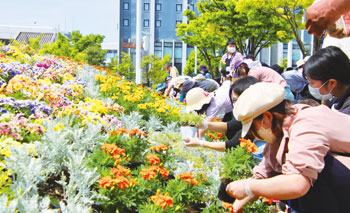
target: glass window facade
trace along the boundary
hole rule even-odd
[[[161,20],[156,20],[156,27],[161,27]]]
[[[154,49],[154,54],[161,58],[162,58],[162,43],[160,42],[155,42]]]
[[[144,27],[149,27],[149,21],[150,20],[146,19],[144,21]]]
[[[175,59],[181,59],[182,57],[182,43],[178,42],[176,42],[175,45]]]
[[[123,10],[129,10],[129,3],[127,2],[123,2]]]
[[[164,57],[166,54],[170,55],[171,58],[173,58],[173,43],[171,42],[165,42],[164,45]]]
[[[150,7],[149,9],[150,5],[149,3],[144,3],[144,11],[149,11]]]
[[[182,10],[182,4],[176,4],[176,11],[181,12]]]
[[[192,46],[187,46],[187,53],[186,58],[188,59],[192,51],[194,51],[194,47]]]
[[[161,11],[162,10],[162,6],[161,3],[156,3],[156,11]]]
[[[123,25],[124,27],[128,27],[129,25],[129,19],[123,19]]]

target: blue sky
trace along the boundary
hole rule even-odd
[[[90,34],[100,34],[105,36],[104,42],[116,42],[116,37],[117,33],[116,29],[116,25],[118,21],[116,12],[117,2],[116,0],[0,0],[2,9],[0,15],[0,24],[26,26],[57,27],[59,26],[61,31],[66,31],[79,30],[83,35]]]

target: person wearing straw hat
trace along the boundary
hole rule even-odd
[[[185,80],[189,80],[192,78],[188,76],[179,76],[177,77],[172,77],[172,78],[169,83],[167,88],[164,93],[165,96],[171,96],[169,97],[174,98],[176,96],[177,92],[176,91],[174,96],[172,91],[174,87],[176,90],[176,86],[178,89],[179,85],[181,85]]]
[[[277,84],[269,83],[258,83],[251,86],[242,93],[238,99],[233,110],[234,117],[242,123],[242,138],[248,134],[267,142],[264,152],[264,160],[253,169],[253,178],[231,182],[226,189],[227,193],[236,198],[234,205],[235,211],[240,211],[247,202],[255,200],[260,196],[282,200],[289,200],[293,209],[302,212],[350,212],[350,195],[350,132],[340,128],[339,125],[350,126],[350,116],[334,111],[323,105],[315,107],[302,104],[292,105],[289,100],[284,99],[285,91],[283,87]]]
[[[214,92],[210,93],[205,92],[203,89],[197,87],[192,89],[187,93],[186,98],[187,107],[186,105],[186,111],[190,112],[191,111],[195,111],[202,115],[205,112],[207,122],[208,121],[213,121],[221,113],[225,114],[223,121],[227,121],[233,118],[226,120],[225,116],[231,114],[232,117],[232,105],[229,94],[231,83],[228,79]],[[206,130],[199,130],[200,136],[202,136],[205,134]]]

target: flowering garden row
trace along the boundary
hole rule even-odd
[[[172,212],[203,208],[210,212],[223,212],[232,211],[230,204],[220,202],[216,198],[220,177],[233,172],[222,164],[227,158],[221,153],[200,149],[192,149],[184,147],[180,133],[180,114],[183,106],[176,102],[169,100],[145,87],[132,83],[102,68],[89,66],[64,58],[38,55],[27,46],[2,46],[0,55],[0,209],[9,212],[91,212],[92,210],[102,212],[156,212],[160,211]],[[209,135],[213,140],[223,136],[215,134]]]

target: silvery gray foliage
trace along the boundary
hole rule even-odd
[[[77,73],[76,79],[83,81],[86,83],[86,87],[84,87],[84,92],[85,92],[87,97],[94,98],[98,98],[100,95],[99,90],[99,86],[97,83],[97,82],[94,77],[96,75],[100,74],[104,75],[101,72],[94,68],[86,65],[84,65],[84,71],[79,70]]]
[[[136,128],[140,129],[144,122],[142,118],[143,116],[141,115],[136,111],[132,112],[131,111],[130,115],[121,114],[121,119],[124,125],[124,128],[128,130],[134,129]]]
[[[16,208],[18,200],[16,199],[12,200],[7,206],[8,200],[8,199],[6,195],[5,194],[1,194],[3,195],[0,198],[0,212],[5,213],[12,213],[16,211]]]
[[[163,127],[163,132],[180,132],[180,125],[176,122],[170,122],[172,123],[168,123],[166,127]]]
[[[46,197],[40,200],[39,196],[38,195],[34,195],[31,197],[26,197],[19,199],[19,201],[17,207],[17,208],[19,212],[42,213],[55,213],[59,212],[59,210],[55,210],[49,209],[50,200],[49,197]]]
[[[157,116],[152,115],[146,123],[145,126],[147,128],[147,132],[149,132],[151,130],[158,131],[164,128],[163,127],[161,120],[156,117]]]
[[[16,146],[11,149],[11,156],[6,159],[6,168],[12,169],[14,176],[11,186],[12,191],[16,192],[15,196],[17,199],[16,208],[21,212],[58,212],[55,210],[47,210],[49,199],[39,197],[38,192],[37,183],[46,181],[49,175],[61,173],[63,168],[67,168],[69,175],[69,182],[62,173],[61,180],[56,182],[62,185],[64,192],[64,202],[60,202],[61,212],[91,212],[91,207],[94,197],[98,197],[95,192],[91,192],[91,186],[98,180],[99,176],[95,169],[88,168],[87,163],[88,154],[98,145],[100,140],[106,136],[101,136],[101,124],[97,124],[87,123],[85,127],[81,127],[78,125],[71,127],[72,123],[67,117],[44,123],[46,131],[43,135],[42,142],[35,142],[35,150],[37,157],[35,158],[30,154],[29,145]],[[62,130],[54,131],[54,127],[60,123],[66,127]],[[0,206],[1,209],[7,206]]]
[[[30,155],[28,155],[29,151],[29,146],[24,144],[21,146],[14,146],[10,148],[11,156],[5,159],[6,164],[6,168],[11,169],[13,174],[13,178],[11,186],[11,190],[15,192],[15,197],[19,198],[19,202],[21,197],[25,196],[30,197],[38,193],[37,188],[37,184],[46,180],[48,175],[43,166],[41,158],[34,158]]]
[[[87,167],[86,152],[80,153],[69,150],[68,152],[67,159],[64,160],[64,164],[69,170],[70,177],[68,183],[66,177],[62,174],[60,181],[57,181],[57,183],[61,184],[64,192],[63,193],[64,198],[62,199],[66,202],[60,202],[60,207],[62,212],[76,212],[76,208],[81,209],[78,212],[87,212],[91,211],[91,206],[93,203],[92,199],[96,196],[94,193],[91,193],[91,186],[98,180],[99,176],[95,169],[91,169]]]

